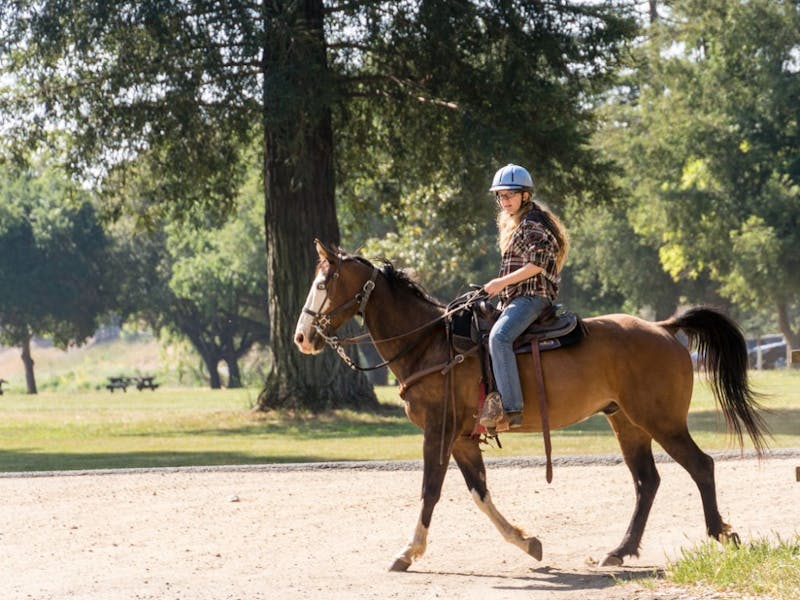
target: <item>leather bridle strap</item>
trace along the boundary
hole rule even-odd
[[[465,352],[455,355],[452,360],[432,366],[414,373],[400,383],[398,395],[403,398],[408,389],[425,377],[438,372],[443,375],[445,375],[456,366],[464,361],[467,356],[477,353],[479,347],[475,346]]]
[[[356,339],[352,338],[341,340],[336,336],[328,336],[324,330],[330,323],[332,317],[348,309],[355,304],[359,304],[356,314],[364,315],[364,311],[375,286],[379,270],[373,267],[371,277],[363,285],[361,291],[351,299],[327,313],[315,312],[304,306],[303,312],[313,317],[312,324],[328,346],[332,348],[351,369],[361,371],[372,371],[386,366],[409,352],[417,346],[424,336],[420,337],[400,350],[396,355],[374,366],[363,367],[355,363],[347,354],[342,344],[351,343]],[[404,334],[404,338],[410,334]]]
[[[375,284],[379,271],[374,267],[370,279],[365,282],[360,292],[351,299],[327,313],[316,312],[306,307],[303,308],[303,313],[310,315],[313,320],[313,324],[320,334],[327,338],[321,330],[325,328],[330,322],[330,318],[348,309],[355,304],[359,305],[357,313],[362,315],[372,292],[375,288]],[[327,288],[326,290],[326,301],[327,299]]]

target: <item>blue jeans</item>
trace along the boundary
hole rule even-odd
[[[513,342],[534,322],[549,303],[547,299],[537,296],[521,296],[513,299],[505,306],[500,317],[492,328],[489,337],[489,350],[492,360],[493,372],[498,390],[501,396],[504,411],[521,411],[523,407],[523,398],[515,354],[513,350]]]

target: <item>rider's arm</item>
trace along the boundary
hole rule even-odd
[[[542,272],[543,268],[532,263],[528,263],[518,269],[504,276],[492,279],[482,287],[491,296],[496,296],[506,287],[510,286],[530,278]]]

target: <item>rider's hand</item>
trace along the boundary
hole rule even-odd
[[[499,294],[503,290],[505,286],[499,278],[496,278],[491,280],[482,287],[490,296],[495,296]]]

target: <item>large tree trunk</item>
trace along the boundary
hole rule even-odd
[[[228,381],[227,386],[229,389],[240,388],[242,387],[242,380],[237,358],[235,357],[225,357],[224,360],[227,366],[228,372]]]
[[[367,365],[373,366],[382,363],[382,358],[373,344],[369,343],[360,346],[360,350]],[[388,385],[388,377],[389,371],[388,367],[382,367],[379,369],[371,370],[367,372],[366,376],[373,385],[378,385],[383,386]]]
[[[31,336],[27,335],[24,339],[22,346],[22,350],[21,357],[24,365],[26,381],[27,391],[28,394],[37,394],[37,388],[34,373],[34,361],[31,354]]]
[[[211,389],[221,389],[221,379],[219,373],[219,358],[217,355],[208,352],[200,351],[201,358],[209,374],[209,384]]]
[[[331,243],[338,243],[339,235],[334,193],[333,138],[323,24],[323,0],[306,0],[293,6],[300,14],[275,15],[275,3],[265,2],[264,11],[268,21],[264,64],[269,65],[264,84],[264,167],[265,219],[270,328],[273,365],[259,399],[259,408],[290,407],[317,411],[343,406],[366,408],[378,406],[376,397],[366,377],[349,369],[330,351],[315,357],[304,356],[294,347],[293,338],[295,325],[304,303],[317,260],[312,240],[316,237]],[[290,33],[285,28],[286,22],[293,24]]]

